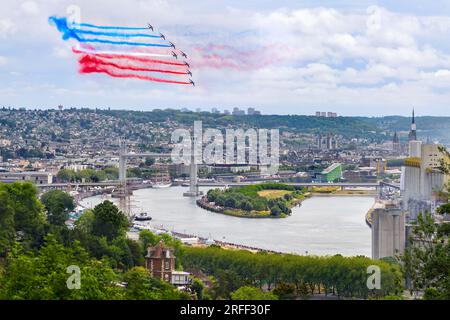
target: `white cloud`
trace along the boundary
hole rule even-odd
[[[53,53],[52,51],[53,56],[60,58],[64,58],[64,59],[72,57],[73,55],[71,51],[68,47],[67,47],[58,46],[53,48]]]
[[[6,57],[0,56],[0,67],[6,65],[8,60]]]
[[[412,102],[416,105],[446,105],[449,100],[450,46],[445,46],[450,30],[450,16],[424,16],[392,12],[376,5],[361,11],[341,10],[326,7],[297,9],[288,8],[246,11],[237,5],[217,9],[219,1],[213,5],[175,0],[132,0],[125,2],[108,0],[8,1],[0,14],[0,37],[8,37],[15,32],[21,36],[8,42],[11,52],[5,54],[13,57],[18,70],[24,74],[45,75],[48,83],[59,83],[59,77],[67,82],[61,89],[51,91],[56,97],[60,94],[86,105],[126,105],[129,100],[135,105],[148,106],[149,97],[155,96],[154,103],[163,106],[205,106],[253,105],[280,112],[300,112],[296,107],[315,107],[335,105],[355,113],[365,112],[360,105],[384,106],[389,113],[393,106],[409,107]],[[169,87],[134,81],[129,82],[93,75],[77,76],[76,59],[70,51],[70,44],[63,42],[57,31],[48,25],[47,17],[54,14],[65,15],[68,6],[73,4],[80,6],[82,21],[103,24],[143,25],[150,22],[189,54],[192,64],[196,88]],[[228,49],[217,49],[209,60],[202,56],[201,48],[211,51],[210,44]],[[40,76],[32,77],[24,77],[30,87],[39,87]],[[29,58],[34,49],[40,54]],[[16,26],[12,21],[24,21]],[[46,101],[36,100],[42,106]],[[107,94],[97,94],[104,89]],[[0,82],[6,79],[0,75]]]
[[[36,2],[32,1],[25,1],[25,2],[21,4],[21,7],[24,12],[31,15],[35,15],[39,14],[39,8]]]
[[[14,30],[14,24],[10,19],[4,18],[6,19],[0,19],[0,38],[5,37],[12,33]]]

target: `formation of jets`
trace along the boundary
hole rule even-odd
[[[187,70],[186,74],[189,74],[192,78],[192,72],[189,70],[190,66],[186,61],[184,61],[184,65],[187,66],[188,70]],[[154,31],[154,27],[149,23],[148,24],[148,29],[152,31],[152,32]],[[181,56],[187,59],[187,54],[180,50]],[[176,58],[174,59],[178,59],[178,55],[173,51],[172,52],[172,56]],[[160,33],[160,37],[164,40],[166,40],[166,38],[164,34]],[[170,46],[174,49],[176,49],[176,46],[171,42],[169,42]],[[192,84],[195,88],[195,83],[191,78],[190,80],[190,84]]]

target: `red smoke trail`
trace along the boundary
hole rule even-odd
[[[157,78],[146,76],[135,74],[118,73],[110,70],[106,67],[97,65],[86,64],[86,65],[82,64],[80,68],[79,72],[83,74],[94,73],[103,73],[108,75],[112,77],[121,78],[131,78],[148,81],[165,83],[176,84],[180,84],[187,85],[191,84],[190,82],[176,81]]]
[[[127,70],[143,72],[154,72],[170,74],[181,75],[185,75],[188,74],[184,71],[182,72],[178,71],[158,69],[139,67],[131,65],[127,65],[114,63],[99,59],[95,56],[89,55],[85,55],[79,59],[79,63],[85,65],[83,64],[93,65],[108,66],[123,70]]]
[[[180,66],[185,66],[185,63],[167,61],[163,60],[151,59],[152,58],[139,57],[131,55],[119,54],[95,54],[95,56],[107,59],[123,59],[136,62],[149,63],[154,63],[167,65]],[[86,54],[86,52],[81,51],[74,48],[72,48],[72,51],[77,54]]]

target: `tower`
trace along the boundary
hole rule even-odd
[[[413,108],[412,115],[412,120],[411,127],[408,138],[410,142],[411,141],[415,141],[417,140],[417,136],[415,118],[415,112]]]
[[[393,151],[397,153],[399,153],[401,150],[400,141],[396,130],[393,137],[393,142],[392,140],[393,146]]]

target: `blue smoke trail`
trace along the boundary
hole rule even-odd
[[[65,18],[58,18],[53,16],[49,18],[49,22],[52,26],[53,24],[57,27],[58,31],[62,33],[62,36],[63,40],[68,40],[72,38],[77,40],[80,41],[81,39],[74,31],[74,30],[69,28],[67,23],[67,19]]]
[[[83,23],[72,23],[73,26],[82,27],[94,28],[98,29],[113,30],[148,30],[148,28],[136,27],[129,27],[111,26],[100,26],[91,24]]]
[[[144,43],[136,42],[118,41],[99,39],[89,39],[79,38],[78,40],[79,42],[90,43],[101,43],[106,44],[123,45],[134,46],[155,47],[161,47],[168,48],[172,47],[171,45],[163,44],[158,44]]]
[[[76,30],[69,27],[66,18],[49,17],[49,24],[54,24],[57,28],[62,34],[63,40],[68,40],[72,38],[80,42],[85,43],[98,43],[120,45],[136,46],[153,47],[161,47],[170,48],[172,45],[164,44],[157,44],[137,42],[121,41],[108,40],[104,39],[92,38],[87,39],[82,37],[78,35]]]
[[[111,32],[107,32],[88,30],[76,29],[72,29],[78,34],[85,34],[103,36],[117,37],[128,38],[136,37],[157,38],[161,38],[161,36],[141,33],[131,33]]]

